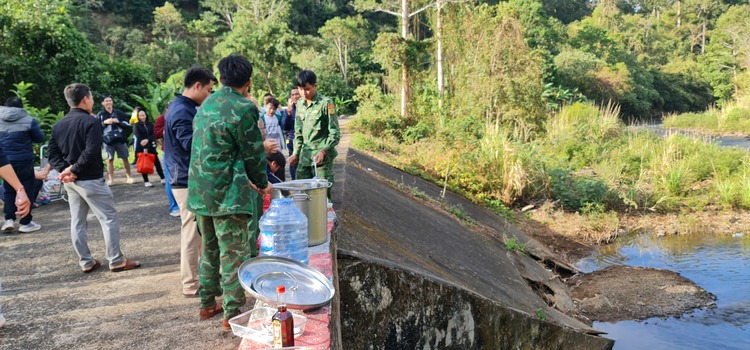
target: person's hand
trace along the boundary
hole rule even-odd
[[[149,140],[147,139],[143,139],[145,140],[141,140],[140,143],[141,146],[145,146],[147,145]]]
[[[71,168],[73,166],[70,166],[64,170],[56,179],[64,183],[66,183],[75,182],[77,178],[76,174],[72,173]]]
[[[278,140],[269,138],[264,141],[264,146],[266,154],[267,153],[277,153],[280,149],[280,145],[278,141]]]
[[[42,170],[36,171],[34,172],[36,181],[37,180],[43,180],[41,181],[47,180],[49,170],[44,169]]]
[[[260,193],[260,191],[256,185],[249,180],[248,179],[248,184],[252,190],[256,191],[256,192]]]
[[[293,108],[294,102],[291,98],[290,98],[288,99],[288,103],[287,107],[290,114],[292,109]]]
[[[149,150],[144,148],[143,152],[144,154],[148,154],[149,152],[147,151]]]
[[[315,164],[319,164],[323,161],[326,154],[326,152],[325,151],[321,151],[315,156],[314,161]]]
[[[262,190],[261,189],[261,194],[267,195],[272,193],[273,191],[273,187],[272,183],[269,182],[267,187]]]
[[[17,210],[15,214],[19,217],[24,217],[29,214],[31,204],[27,195],[23,187],[16,192],[16,198],[15,203]]]
[[[112,123],[118,123],[118,125],[120,121],[119,120],[119,119],[113,117],[112,119],[111,117]]]
[[[287,160],[291,167],[292,166],[297,166],[298,160],[298,159],[297,155],[293,155],[289,157],[288,160]]]

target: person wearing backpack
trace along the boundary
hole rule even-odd
[[[112,186],[114,179],[114,161],[115,155],[121,159],[126,173],[126,183],[132,184],[133,180],[131,174],[130,164],[128,160],[129,156],[127,142],[127,134],[130,130],[131,126],[129,122],[129,117],[119,110],[113,108],[113,101],[111,95],[104,95],[102,103],[104,110],[100,111],[97,115],[102,125],[103,131],[103,140],[105,151],[107,155],[107,184]]]

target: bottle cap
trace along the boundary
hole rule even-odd
[[[279,293],[285,293],[285,287],[282,285],[276,287],[276,292]]]

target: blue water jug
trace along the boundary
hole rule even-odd
[[[308,220],[301,210],[295,206],[293,199],[289,198],[272,199],[269,209],[259,220],[260,236],[260,256],[276,256],[288,258],[308,265]]]

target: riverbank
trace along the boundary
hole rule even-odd
[[[700,113],[687,113],[671,115],[663,119],[663,123],[666,128],[681,129],[714,136],[739,136],[743,137],[750,136],[750,109],[746,107],[750,102],[746,96],[742,99],[728,103],[721,108],[710,107],[707,111]]]

